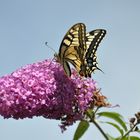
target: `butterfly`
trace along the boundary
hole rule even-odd
[[[87,77],[91,77],[91,73],[98,69],[100,70],[97,65],[98,64],[97,61],[96,52],[99,45],[99,44],[105,35],[106,34],[106,30],[102,29],[97,29],[90,32],[86,33],[86,28],[85,24],[81,23],[77,23],[70,28],[64,37],[61,43],[58,55],[55,55],[57,60],[60,62],[63,67],[66,74],[66,75],[71,76],[71,71],[69,63],[71,63],[76,69],[78,73],[82,76]]]

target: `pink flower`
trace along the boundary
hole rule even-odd
[[[44,61],[28,65],[17,70],[9,75],[4,76],[0,78],[0,114],[5,118],[12,118],[16,119],[31,118],[34,116],[42,116],[46,118],[53,119],[61,120],[62,128],[65,129],[65,126],[72,125],[75,121],[80,120],[84,117],[84,112],[90,107],[94,100],[94,93],[97,89],[96,86],[96,82],[90,78],[81,78],[74,70],[71,77],[67,77],[64,72],[62,66],[56,62],[51,60],[46,60]]]

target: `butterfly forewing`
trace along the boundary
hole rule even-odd
[[[65,62],[69,62],[74,65],[74,66],[77,70],[79,73],[81,62],[85,62],[84,61],[82,56],[85,54],[83,53],[86,47],[85,38],[86,33],[85,32],[85,25],[81,23],[78,23],[71,27],[64,37],[60,46],[59,54],[58,58],[59,56],[60,63],[63,65],[66,75],[67,73],[68,77],[71,72],[68,71],[70,71],[68,63]]]

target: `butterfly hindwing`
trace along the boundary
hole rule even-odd
[[[106,30],[102,29],[97,29],[95,30],[94,30],[86,34],[86,43],[87,49],[85,57],[85,63],[87,71],[87,76],[90,77],[92,72],[93,72],[97,69],[99,69],[100,70],[97,65],[98,64],[97,61],[96,52],[99,45],[99,44],[105,35],[106,34]]]
[[[71,72],[70,67],[67,61],[64,61],[63,63],[63,67],[66,74],[69,76],[71,75]]]

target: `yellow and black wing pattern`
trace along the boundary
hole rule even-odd
[[[66,34],[63,39],[60,46],[59,53],[57,56],[57,60],[60,62],[63,67],[66,74],[66,75],[70,76],[71,74],[70,65],[69,67],[69,62],[75,67],[78,73],[82,76],[87,77],[91,77],[91,73],[95,71],[93,70],[99,69],[97,65],[96,56],[96,52],[99,45],[99,44],[104,36],[105,36],[106,32],[105,30],[101,29],[94,30],[88,33],[86,33],[86,28],[84,24],[82,23],[78,23],[74,25],[73,25]]]
[[[96,54],[97,49],[99,45],[99,44],[105,35],[106,34],[106,30],[102,29],[98,29],[94,30],[86,34],[86,39],[85,37],[87,49],[85,53],[86,54],[84,60],[85,58],[85,62],[86,70],[85,77],[91,77],[91,73],[95,71],[96,69],[101,70],[98,67],[97,59]]]
[[[76,71],[80,71],[81,61],[82,59],[80,58],[83,54],[86,49],[85,46],[86,48],[85,37],[86,33],[85,32],[85,25],[83,23],[79,23],[74,25],[73,25],[66,34],[63,39],[60,46],[59,53],[57,56],[57,60],[60,62],[63,67],[66,74],[66,75],[70,76],[71,74],[70,66],[69,66],[68,62],[69,62],[74,65],[74,67],[78,70]]]

